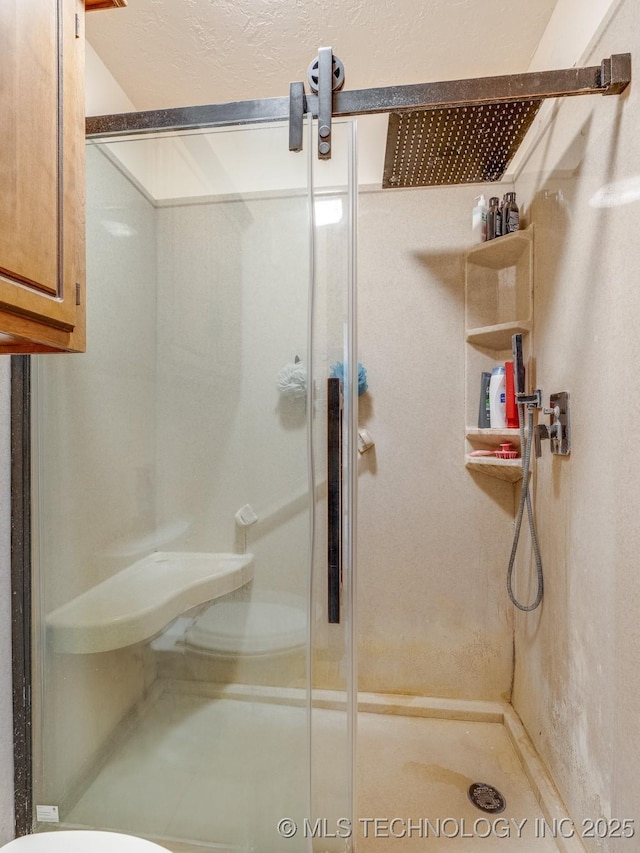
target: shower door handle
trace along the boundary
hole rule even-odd
[[[342,383],[340,379],[332,377],[327,379],[327,475],[328,567],[328,623],[340,623],[340,605],[342,574],[342,413]]]

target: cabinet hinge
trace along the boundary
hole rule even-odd
[[[81,34],[81,27],[80,16],[77,12],[75,15],[75,36],[76,38],[80,38]]]
[[[75,301],[76,306],[79,306],[81,303],[81,286],[79,282],[76,282],[76,287],[75,285],[76,290]]]

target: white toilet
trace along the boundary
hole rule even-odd
[[[252,600],[221,600],[202,613],[186,631],[182,642],[193,674],[211,681],[278,686],[284,677],[288,685],[290,680],[303,677],[306,669],[307,616],[304,601],[295,596],[278,595],[262,592]]]
[[[167,849],[145,839],[114,832],[79,830],[46,832],[24,836],[16,839],[3,846],[1,850],[10,853],[168,853]]]

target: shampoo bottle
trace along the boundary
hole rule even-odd
[[[499,202],[499,197],[491,197],[489,201],[489,206],[487,216],[487,234],[486,239],[491,240],[501,235],[501,221],[498,225],[500,219]]]
[[[481,372],[479,413],[478,418],[478,428],[490,428],[490,384],[491,374],[488,372]]]
[[[516,200],[516,192],[511,192],[506,194],[502,222],[502,233],[507,234],[515,232],[519,230],[519,209]]]
[[[506,426],[506,392],[505,365],[500,365],[493,368],[491,375],[489,393],[490,391],[490,424],[493,429],[498,428],[503,430]]]
[[[487,237],[487,214],[488,210],[485,195],[476,196],[476,205],[472,211],[472,243],[480,243],[485,241]]]
[[[506,401],[505,405],[506,423],[507,428],[519,428],[519,413],[515,395],[514,374],[514,364],[512,360],[505,363],[505,383]]]

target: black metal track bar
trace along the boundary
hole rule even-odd
[[[419,109],[458,107],[473,105],[514,102],[571,96],[595,94],[618,94],[626,88],[631,79],[631,54],[618,54],[606,60],[599,66],[469,79],[338,92],[334,93],[334,116],[345,116]]]
[[[220,127],[272,122],[288,120],[290,112],[290,97],[275,98],[149,111],[134,112],[90,117],[86,119],[86,138],[116,136],[176,130],[187,130],[211,127]],[[305,95],[304,113],[308,112],[307,98]]]
[[[521,101],[593,94],[621,94],[631,81],[631,54],[614,54],[597,66],[469,79],[333,92],[333,117],[351,116],[399,111]],[[290,117],[290,98],[284,97],[258,100],[91,117],[86,120],[86,133],[89,138],[127,135],[172,130],[183,130],[282,121]],[[318,95],[304,95],[303,112],[318,116]]]

